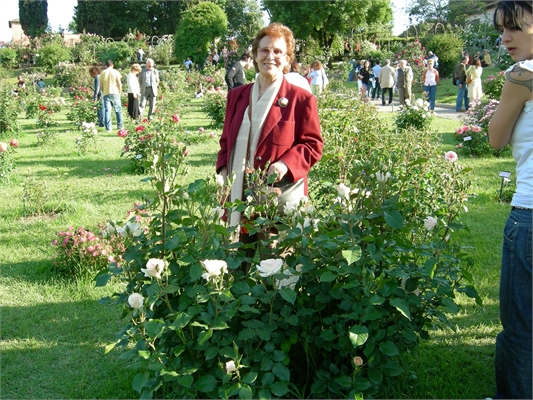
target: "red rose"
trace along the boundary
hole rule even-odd
[[[180,121],[180,116],[179,118],[178,114],[174,114],[172,117],[173,121],[177,123]]]
[[[136,127],[135,130],[137,132],[143,132],[145,131],[145,127],[142,125],[140,125]]]
[[[19,145],[18,141],[16,139],[12,139],[10,142],[10,145],[13,147],[18,147]]]

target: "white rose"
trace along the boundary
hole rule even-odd
[[[230,373],[236,371],[236,367],[234,361],[229,361],[225,364],[227,374],[228,373]]]
[[[223,273],[227,273],[228,271],[226,262],[222,260],[205,260],[201,262],[201,263],[205,270],[206,270],[206,274],[204,273],[202,276],[207,279],[214,276],[219,276]],[[207,275],[208,273],[208,277],[206,278]]]
[[[439,221],[435,218],[430,216],[425,219],[424,220],[424,228],[429,231],[433,230],[437,224],[438,222]]]
[[[224,186],[224,177],[222,175],[218,174],[216,176],[216,185],[219,186]]]
[[[159,279],[161,279],[161,274],[164,270],[165,264],[164,260],[153,258],[152,258],[148,260],[148,261],[145,269],[141,268],[141,272],[145,272],[145,277],[153,277]]]
[[[261,264],[256,267],[261,277],[268,277],[276,274],[280,272],[281,269],[283,264],[283,260],[281,259],[268,259],[260,262],[260,263]]]
[[[132,293],[128,298],[128,302],[130,306],[131,307],[135,309],[139,309],[143,307],[144,298],[141,294],[137,293]]]
[[[292,215],[297,208],[299,202],[287,202],[284,206],[284,214],[288,216]]]
[[[348,198],[350,193],[350,188],[345,185],[344,183],[340,183],[337,187],[337,191],[340,197]]]
[[[141,224],[137,222],[133,222],[129,221],[125,224],[125,229],[127,226],[127,230],[133,235],[131,236],[138,237],[143,231],[142,227],[141,229]]]
[[[224,216],[225,210],[219,206],[213,208],[212,212],[213,216],[218,217],[218,219],[220,219]]]
[[[419,107],[423,107],[424,103],[423,99],[419,98],[415,101],[415,105]]]

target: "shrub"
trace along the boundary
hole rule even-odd
[[[16,139],[12,139],[9,144],[4,142],[0,142],[0,183],[9,182],[11,173],[14,168],[15,168],[13,159],[13,155],[17,146],[18,148],[18,142]]]
[[[114,299],[123,306],[129,320],[107,350],[117,347],[137,372],[132,387],[144,397],[186,398],[259,398],[318,398],[378,397],[383,387],[396,387],[401,394],[400,381],[409,373],[410,361],[420,338],[426,338],[435,318],[448,324],[445,312],[457,313],[456,292],[463,292],[479,300],[476,291],[464,281],[471,279],[469,271],[472,261],[452,236],[462,226],[457,219],[467,197],[469,178],[452,153],[443,156],[429,132],[408,130],[401,134],[377,130],[368,137],[360,137],[351,127],[351,138],[341,149],[347,165],[335,183],[313,176],[312,185],[325,190],[315,203],[290,204],[279,215],[273,193],[259,203],[254,200],[265,195],[261,189],[245,191],[245,201],[219,206],[224,189],[210,179],[180,186],[177,179],[185,167],[185,156],[164,131],[154,138],[158,151],[147,169],[155,193],[146,211],[152,216],[147,230],[133,239],[119,266],[113,262],[97,279],[97,285],[103,285],[113,277],[122,278],[127,286]],[[257,243],[245,244],[237,241],[239,229],[227,226],[220,217],[236,208],[245,216],[241,229],[260,236]],[[249,171],[249,188],[264,184],[262,171]],[[370,118],[361,125],[372,125]]]
[[[451,77],[455,65],[460,62],[461,55],[465,44],[464,40],[458,33],[442,33],[444,34],[432,35],[425,45],[426,49],[433,51],[439,58],[439,64],[438,68],[440,77],[442,78]]]
[[[93,79],[90,75],[88,71],[89,67],[85,65],[80,65],[72,63],[68,63],[59,63],[56,68],[55,83],[57,86],[65,88],[82,86],[83,87],[88,87],[92,85]]]
[[[81,136],[76,138],[76,144],[78,148],[78,154],[80,155],[85,154],[90,146],[96,147],[96,139],[98,132],[94,122],[87,122],[83,121],[81,124]]]
[[[56,69],[59,64],[63,62],[69,62],[71,58],[70,49],[63,44],[55,43],[51,43],[44,46],[39,50],[38,65],[44,67],[48,73],[53,73]]]
[[[203,101],[202,110],[208,117],[212,119],[212,125],[216,128],[221,128],[224,122],[225,117],[226,103],[227,102],[226,93],[221,91],[214,93],[205,95]]]
[[[57,233],[58,238],[51,243],[56,247],[56,254],[53,264],[55,272],[63,276],[71,278],[92,278],[99,272],[106,269],[109,263],[120,261],[124,250],[124,241],[121,235],[117,233],[113,225],[108,224],[105,233],[105,237],[100,234],[96,234],[82,227],[77,229],[70,227],[65,231],[61,231]],[[137,230],[137,223],[130,221],[121,229],[127,229],[133,231]],[[109,231],[113,232],[110,236]]]
[[[19,132],[20,128],[19,123],[18,116],[20,108],[18,98],[13,95],[11,88],[7,85],[0,84],[0,138],[5,138],[11,136],[16,136]]]
[[[113,60],[116,66],[125,66],[130,63],[134,54],[134,50],[126,43],[121,41],[119,42],[105,42],[101,44],[99,49],[98,56],[99,61],[103,64],[108,60]]]
[[[17,51],[8,47],[2,47],[4,48],[0,48],[0,64],[6,68],[11,69],[16,68],[18,64],[17,57]]]
[[[506,79],[505,75],[505,71],[501,71],[501,72],[495,75],[489,75],[483,82],[483,91],[489,100],[500,100],[502,90]]]
[[[413,128],[419,130],[428,130],[434,117],[433,111],[429,110],[429,103],[420,98],[415,101],[413,106],[407,98],[404,106],[400,106],[400,110],[397,115],[395,122],[398,130],[402,131]]]
[[[476,156],[480,157],[490,155],[497,156],[510,149],[510,145],[505,146],[502,150],[495,150],[490,146],[488,134],[488,127],[493,114],[500,102],[496,100],[491,100],[487,103],[483,103],[478,101],[471,103],[471,107],[462,118],[464,125],[456,130],[454,138],[457,143],[456,148],[462,152],[471,156]]]

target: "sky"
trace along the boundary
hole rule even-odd
[[[53,32],[58,32],[60,26],[66,29],[73,18],[74,8],[77,4],[77,0],[48,0],[48,18]],[[11,41],[11,30],[9,27],[9,20],[18,19],[18,0],[1,0],[0,31],[0,41]],[[393,34],[398,34],[402,32],[406,29],[408,22],[408,18],[403,10],[407,0],[393,0],[394,24]]]

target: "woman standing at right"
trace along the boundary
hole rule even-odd
[[[132,64],[130,72],[127,76],[128,105],[128,112],[129,116],[133,119],[138,119],[140,115],[139,107],[140,87],[138,76],[141,71],[141,68],[139,64]]]
[[[470,99],[476,101],[480,101],[482,97],[482,84],[481,77],[483,69],[481,66],[481,62],[479,58],[475,58],[473,64],[469,66],[466,72],[467,79],[469,76],[472,81],[468,85],[468,92]]]
[[[495,365],[496,375],[496,394],[493,398],[510,398],[532,399],[532,235],[533,199],[533,4],[530,0],[522,1],[499,0],[494,13],[494,25],[502,34],[502,41],[515,64],[506,71],[506,81],[503,87],[499,105],[493,116],[489,125],[489,137],[491,146],[499,150],[510,142],[516,165],[516,189],[511,202],[511,211],[504,229],[504,236],[500,284],[500,317],[503,329],[497,336]]]

